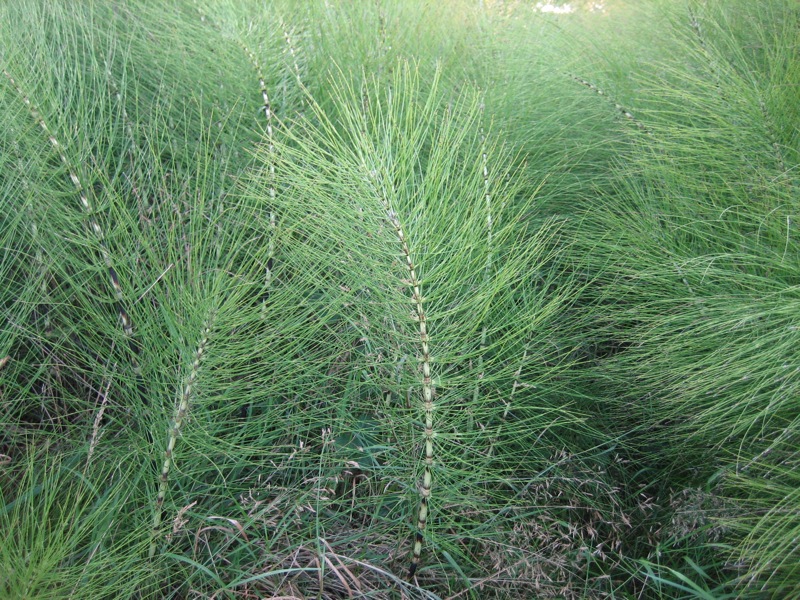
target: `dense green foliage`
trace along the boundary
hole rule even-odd
[[[236,1],[190,2],[27,0],[0,4],[0,527],[9,538],[0,548],[0,595],[4,598],[783,598],[800,596],[800,235],[800,9],[793,0],[607,3],[605,10],[546,15],[531,2],[490,0]]]

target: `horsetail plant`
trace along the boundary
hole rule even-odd
[[[32,118],[42,130],[52,148],[58,156],[61,163],[67,170],[68,175],[78,197],[81,208],[86,215],[89,227],[96,239],[101,252],[113,293],[116,298],[118,315],[131,351],[131,360],[134,373],[137,377],[141,377],[141,370],[137,357],[140,349],[133,338],[133,324],[128,312],[121,284],[106,243],[104,232],[94,215],[96,211],[90,198],[91,192],[83,184],[73,163],[68,159],[63,146],[57,139],[48,126],[40,112],[7,69],[3,68],[2,72],[27,108]]]
[[[188,413],[198,377],[213,325],[214,318],[213,313],[203,326],[199,342],[193,356],[192,363],[181,394],[175,410],[173,421],[169,430],[163,463],[159,478],[159,485],[154,508],[151,542],[149,552],[149,559],[153,558],[155,554],[163,515],[163,505],[167,494],[169,474],[173,461],[173,452]]]
[[[401,246],[408,273],[408,284],[415,309],[414,320],[418,322],[421,348],[422,388],[422,396],[424,412],[424,465],[423,480],[420,487],[420,497],[415,536],[409,573],[409,578],[413,578],[419,563],[428,515],[432,484],[432,470],[434,462],[434,439],[435,435],[433,427],[434,397],[435,389],[431,373],[430,340],[421,289],[421,283],[417,275],[414,262],[400,221],[389,200],[388,195],[384,195],[383,202],[387,218],[395,233]]]
[[[693,31],[701,52],[704,57],[708,62],[708,67],[714,82],[717,94],[719,98],[723,98],[722,83],[722,75],[718,58],[713,55],[706,42],[705,35],[697,15],[690,5],[688,11],[690,26]]]
[[[243,49],[247,54],[256,72],[258,79],[263,102],[261,110],[265,114],[269,186],[268,225],[268,235],[265,271],[265,298],[262,304],[262,317],[266,318],[266,304],[273,277],[275,249],[276,220],[275,205],[276,196],[275,177],[275,151],[273,127],[273,113],[264,73],[257,56],[246,45],[242,44]]]
[[[291,60],[291,64],[288,68],[292,71],[294,81],[301,93],[299,97],[299,104],[297,110],[298,116],[302,116],[305,107],[307,103],[306,98],[306,87],[303,80],[297,54],[293,40],[290,28],[281,17],[279,21],[279,25],[283,32],[285,44]]]
[[[327,328],[349,343],[347,348],[328,350],[339,355],[324,381],[331,412],[324,426],[331,429],[330,440],[359,439],[360,454],[368,447],[383,448],[381,460],[361,456],[361,466],[370,465],[384,493],[360,497],[372,535],[381,530],[386,537],[411,529],[411,549],[402,567],[415,582],[421,575],[425,542],[448,553],[433,553],[432,564],[445,555],[469,565],[473,558],[461,542],[482,527],[481,512],[511,510],[498,493],[497,464],[514,480],[518,469],[544,468],[547,447],[526,441],[557,434],[560,424],[576,420],[563,404],[544,409],[548,401],[540,394],[534,402],[525,386],[519,388],[510,424],[495,441],[487,438],[484,424],[501,422],[507,408],[503,401],[518,375],[519,359],[526,342],[540,347],[567,289],[546,295],[527,274],[533,264],[546,261],[556,229],[552,223],[534,226],[522,218],[532,210],[533,198],[519,194],[508,149],[480,134],[480,96],[475,89],[452,98],[440,89],[439,74],[426,81],[413,64],[399,63],[389,82],[340,73],[332,83],[331,114],[309,98],[310,114],[276,140],[280,192],[276,200],[284,235],[291,231],[291,243],[281,244],[281,262],[294,286],[303,285],[313,291],[301,301],[315,314],[333,314]],[[256,156],[263,167],[250,192],[266,201],[269,196],[269,150],[264,143]],[[307,281],[309,261],[325,273],[328,281]],[[524,375],[550,379],[541,361]],[[318,507],[321,522],[330,519]],[[386,401],[397,396],[406,402]]]
[[[30,228],[32,241],[35,247],[34,258],[37,272],[41,278],[40,291],[42,300],[49,300],[49,288],[48,275],[46,271],[46,267],[39,237],[39,229],[37,225],[32,204],[30,197],[31,191],[27,179],[22,178],[22,188],[28,198],[26,202],[28,215],[30,220]],[[43,310],[43,330],[47,336],[51,331],[51,326],[49,308],[45,306]]]
[[[622,116],[637,127],[641,131],[650,135],[650,131],[645,124],[636,117],[626,108],[611,97],[608,92],[602,89],[595,84],[588,80],[578,76],[570,75],[570,78],[607,100],[610,104],[614,106],[615,110]]]
[[[300,72],[300,69],[290,31],[285,22],[281,21],[281,28],[283,29],[285,42],[292,61],[292,65],[296,81],[302,88],[302,80]]]
[[[134,124],[125,105],[125,98],[114,76],[111,61],[107,58],[104,66],[107,80],[108,90],[111,96],[118,107],[123,129],[126,135],[128,148],[127,159],[132,173],[127,177],[133,193],[136,197],[140,222],[145,223],[151,218],[152,206],[148,205],[136,188],[133,182],[142,181],[143,177],[142,169],[145,161],[134,131]]]
[[[481,162],[480,167],[483,177],[483,192],[486,215],[486,230],[487,244],[486,261],[484,269],[484,284],[490,279],[494,256],[493,251],[493,223],[492,200],[489,176],[487,140],[484,126],[482,122],[480,130],[480,147]],[[485,378],[484,363],[484,357],[487,341],[487,325],[484,324],[481,331],[480,346],[478,359],[478,375],[475,382],[473,401],[477,402],[479,396],[481,381]],[[481,100],[480,109],[480,122],[485,118],[485,103]]]
[[[690,0],[693,13],[662,0],[634,9],[609,3],[610,19],[558,17],[558,28],[526,3],[326,0],[298,8],[296,0],[245,2],[16,0],[0,10],[0,333],[0,529],[17,532],[0,550],[0,597],[59,596],[92,599],[164,596],[508,598],[796,596],[798,519],[797,316],[797,12],[794,0]],[[120,376],[134,358],[147,372],[147,395]],[[650,14],[669,22],[654,39]],[[620,10],[632,35],[619,40]],[[579,38],[598,49],[588,60]]]
[[[240,34],[234,32],[235,43],[246,55],[257,78],[262,102],[258,113],[263,113],[265,121],[265,128],[264,133],[268,150],[268,178],[270,183],[269,192],[270,201],[267,206],[267,249],[264,267],[264,290],[262,294],[262,319],[267,317],[267,302],[272,284],[274,271],[276,224],[275,201],[276,193],[275,182],[274,112],[268,89],[266,76],[260,60],[254,51],[242,38]],[[209,24],[217,31],[222,32],[221,25],[207,15],[197,6],[202,22]],[[299,68],[295,61],[295,72],[299,83]],[[285,31],[286,40],[289,44],[288,31]],[[292,57],[294,57],[294,49],[289,46]],[[254,27],[251,21],[250,28]]]

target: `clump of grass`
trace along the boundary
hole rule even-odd
[[[798,549],[796,541],[800,525],[796,513],[798,502],[798,454],[796,450],[797,424],[796,419],[786,431],[792,432],[780,437],[758,457],[758,463],[746,467],[738,472],[731,470],[722,482],[723,488],[740,511],[732,515],[720,515],[715,520],[719,525],[731,528],[740,541],[731,554],[731,560],[742,566],[738,582],[743,593],[748,595],[769,594],[775,597],[791,597],[800,593],[798,581]]]
[[[747,515],[758,502],[753,496],[740,504],[717,477],[763,454],[794,426],[796,379],[790,366],[796,341],[790,315],[797,302],[796,240],[791,228],[797,204],[791,200],[795,168],[784,158],[796,155],[796,136],[780,134],[794,111],[774,86],[779,79],[791,88],[796,77],[793,67],[797,50],[787,25],[789,6],[776,1],[768,19],[759,7],[710,5],[701,39],[687,22],[676,24],[680,63],[659,62],[659,79],[642,76],[640,88],[649,96],[639,111],[651,132],[617,170],[620,180],[616,190],[592,207],[581,221],[576,242],[583,247],[589,270],[600,274],[591,291],[597,302],[588,333],[606,349],[595,357],[602,366],[592,374],[614,391],[620,431],[627,431],[635,463],[649,465],[645,484],[664,506],[675,489],[704,488],[714,481],[713,493],[726,507],[710,516],[708,527],[725,527],[722,540],[686,544],[678,534],[670,542],[681,550],[662,566],[659,577],[678,582],[678,572],[699,582],[697,571],[686,570],[680,559],[694,560],[712,576],[700,586],[709,591],[732,581],[742,582],[741,595],[759,594],[745,573],[752,567],[755,580],[766,575],[770,552],[793,527],[784,513],[781,526],[755,527]],[[755,532],[744,541],[731,525],[741,519]],[[774,516],[775,497],[764,493],[760,510]],[[715,560],[714,542],[730,547],[727,562]],[[780,588],[782,575],[767,575],[771,580],[764,590]],[[760,23],[761,30],[739,28],[746,19]],[[754,36],[761,41],[753,53],[743,43]],[[755,547],[763,548],[765,556],[756,559]],[[741,560],[746,546],[749,560]]]
[[[67,598],[82,595],[84,589],[103,589],[105,593],[128,595],[132,589],[142,586],[148,577],[146,569],[132,554],[138,550],[135,536],[126,536],[130,530],[123,521],[131,516],[125,509],[141,476],[130,464],[122,468],[118,464],[101,460],[82,467],[86,455],[57,442],[51,447],[29,448],[24,456],[15,452],[10,464],[4,464],[0,488],[0,522],[5,530],[17,533],[0,547],[0,592],[6,597],[27,597],[41,594],[45,591],[53,597]],[[126,574],[124,581],[119,578],[120,571]]]

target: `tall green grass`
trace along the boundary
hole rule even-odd
[[[0,7],[0,311],[0,524],[15,537],[0,549],[0,593],[5,597],[195,597],[792,597],[797,589],[797,370],[795,365],[797,290],[797,9],[788,1],[610,6],[610,15],[545,16],[523,2],[182,2],[163,7],[146,1],[81,3],[26,1]]]
[[[683,547],[687,561],[704,557],[706,571],[739,584],[738,594],[796,595],[792,538],[796,520],[779,507],[793,503],[791,491],[770,484],[774,467],[790,480],[798,465],[785,443],[796,429],[795,327],[798,249],[794,223],[798,206],[796,101],[797,71],[796,6],[778,2],[766,5],[696,6],[677,18],[671,30],[677,49],[674,60],[663,59],[635,77],[641,89],[641,107],[631,106],[651,134],[638,138],[634,152],[621,156],[617,190],[590,207],[576,232],[576,241],[584,246],[588,269],[601,274],[593,286],[596,319],[587,333],[606,350],[592,376],[611,392],[619,431],[626,431],[643,490],[670,513],[681,514],[688,498],[706,497],[698,508],[704,515],[687,525],[684,518],[672,517],[674,527],[660,527],[662,544]],[[659,576],[677,582],[675,571],[708,584],[686,565],[666,568]]]

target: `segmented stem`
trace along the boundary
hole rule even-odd
[[[269,234],[267,245],[267,257],[265,269],[265,288],[264,299],[262,303],[262,318],[266,318],[266,312],[267,300],[273,277],[275,246],[274,242],[276,225],[275,202],[276,198],[275,175],[275,150],[273,130],[273,113],[270,99],[263,70],[255,53],[240,39],[236,39],[236,43],[240,46],[248,57],[258,78],[260,91],[262,96],[263,103],[260,111],[265,114],[268,152],[268,164],[269,176],[268,187],[270,198],[270,204],[268,208]],[[222,29],[207,17],[200,7],[196,5],[202,22],[211,24],[218,32]],[[299,82],[299,68],[295,60],[295,70]],[[290,44],[290,52],[294,58],[294,51]],[[289,44],[288,32],[284,33]]]
[[[702,48],[705,50],[706,46],[701,26],[694,12],[689,5],[688,9],[690,21],[690,25],[692,29],[695,33]]]
[[[302,78],[301,80],[299,65],[297,61],[297,57],[288,28],[287,28],[285,23],[281,20],[281,26],[284,32],[284,36],[289,52],[291,56],[296,79],[298,83],[302,86]]]
[[[775,131],[775,126],[770,116],[766,106],[763,100],[759,98],[759,105],[765,125],[766,134],[771,146],[776,163],[781,173],[786,173],[786,168],[781,147],[774,133]]]
[[[98,242],[117,303],[117,309],[124,333],[128,339],[132,353],[131,359],[134,372],[137,376],[141,376],[141,369],[135,356],[140,351],[133,338],[133,325],[129,315],[125,308],[124,297],[117,273],[114,267],[106,244],[103,230],[93,215],[94,209],[86,190],[77,174],[77,170],[70,163],[62,146],[53,134],[39,111],[9,72],[3,68],[3,74],[14,88],[28,109],[33,119],[42,130],[67,171],[70,179],[78,195],[81,207],[87,216],[88,223]]]
[[[408,281],[415,310],[412,316],[419,326],[422,355],[420,360],[422,368],[422,394],[424,410],[424,468],[423,479],[420,489],[420,499],[415,536],[409,573],[409,578],[414,576],[420,560],[424,531],[427,523],[432,485],[432,469],[434,461],[434,432],[433,428],[434,396],[435,390],[431,374],[430,342],[426,317],[423,305],[424,299],[421,292],[421,286],[403,228],[396,213],[392,208],[388,198],[384,197],[383,202],[388,221],[392,226],[401,245],[408,273]]]
[[[577,76],[569,75],[569,77],[584,86],[596,93],[598,95],[606,98],[609,103],[611,103],[620,114],[632,123],[639,129],[647,134],[651,134],[650,130],[629,111],[629,110],[613,100],[609,94],[594,84],[587,80]]]
[[[707,45],[705,39],[699,20],[690,6],[688,8],[690,21],[690,25],[696,36],[701,49],[704,55],[709,62],[710,70],[715,82],[715,86],[719,97],[724,99],[721,83],[721,75],[718,61],[714,58]]]
[[[52,331],[52,326],[50,318],[49,303],[49,289],[47,273],[43,254],[39,237],[39,230],[35,218],[32,203],[30,199],[31,195],[29,183],[23,176],[21,182],[26,195],[26,207],[30,221],[30,227],[32,239],[32,243],[35,249],[34,257],[36,268],[41,279],[41,283],[40,292],[43,303],[37,305],[35,313],[39,316],[39,310],[41,307],[45,335],[49,335]],[[24,170],[20,168],[21,174]]]
[[[481,128],[481,143],[482,165],[484,189],[484,197],[486,209],[487,242],[488,247],[487,256],[485,267],[485,273],[490,273],[493,263],[493,254],[494,250],[493,243],[493,230],[494,224],[493,220],[492,199],[490,190],[490,186],[486,140],[485,132]],[[483,105],[481,105],[481,114],[483,111]]]
[[[173,421],[169,431],[162,469],[159,479],[159,489],[156,499],[153,521],[151,546],[149,552],[149,558],[153,557],[155,553],[158,534],[162,520],[163,506],[167,491],[169,474],[173,460],[173,451],[187,414],[202,361],[206,350],[213,321],[213,316],[204,324],[200,340],[194,354],[191,369],[186,381],[178,404],[176,408]]]
[[[268,208],[269,228],[269,236],[267,244],[267,260],[265,270],[265,283],[266,295],[268,295],[273,276],[275,246],[274,241],[276,226],[275,204],[276,200],[275,173],[275,152],[272,116],[272,109],[265,78],[260,64],[255,54],[245,45],[241,44],[248,56],[258,76],[260,89],[263,101],[261,110],[265,113],[267,139],[269,180],[268,181],[268,191],[270,198],[270,204]],[[266,307],[266,298],[262,305],[262,318],[265,317]]]
[[[480,133],[481,137],[481,160],[483,183],[484,200],[486,212],[487,254],[484,269],[484,284],[490,280],[493,263],[493,225],[492,195],[491,197],[485,130],[481,127]],[[482,327],[478,360],[478,373],[473,392],[473,399],[476,403],[479,399],[480,383],[485,378],[484,361],[484,355],[487,343],[487,326],[485,322]],[[481,118],[483,116],[485,104],[481,103],[480,108]]]
[[[136,198],[141,223],[150,223],[154,206],[141,196],[136,186],[138,181],[145,181],[142,172],[142,165],[146,164],[137,142],[132,122],[126,109],[124,99],[121,91],[114,81],[110,66],[107,66],[107,73],[110,90],[119,107],[123,126],[129,143],[128,159],[133,173],[133,177],[128,177],[132,192]]]

